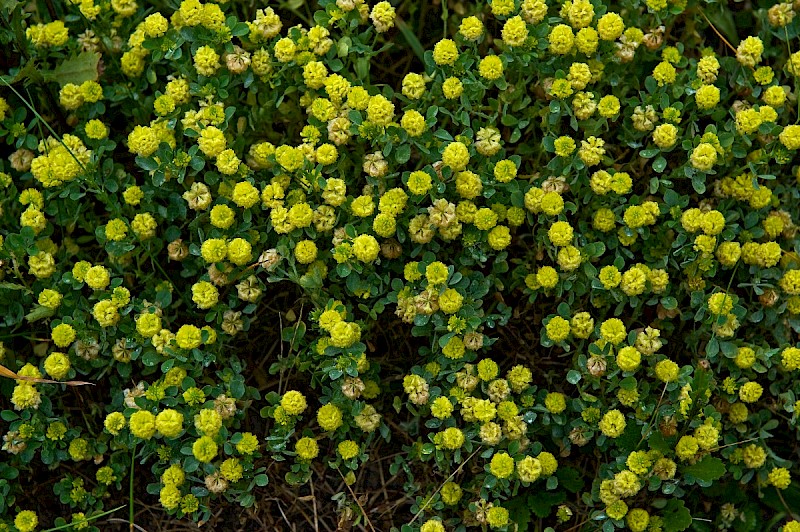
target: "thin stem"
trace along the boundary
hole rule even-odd
[[[125,507],[126,506],[122,505],[115,508],[92,516],[85,519],[83,522],[89,522],[113,513]],[[69,529],[76,525],[74,523],[67,523],[60,526],[47,529],[41,532],[53,532],[58,530]]]
[[[448,21],[449,17],[448,6],[448,0],[441,0],[442,9],[442,13],[441,18],[443,22],[443,39],[448,37]]]
[[[7,87],[14,92],[14,93],[25,105],[47,128],[51,133],[68,152],[77,163],[83,172],[86,173],[87,169],[70,148],[64,143],[62,138],[36,110],[27,99],[23,96],[12,86],[6,81],[4,77],[0,76],[0,81]]]
[[[368,516],[364,508],[361,503],[358,499],[350,486],[347,482],[344,476],[341,472],[338,467],[336,469],[339,473],[347,488],[356,503],[361,511],[367,524],[372,532],[376,532],[376,530]]]
[[[738,445],[746,443],[753,441],[759,440],[761,438],[756,437],[748,439],[720,446],[713,449],[709,452],[715,452],[727,447],[732,446]]]
[[[136,444],[134,444],[131,453],[131,463],[129,483],[129,515],[130,531],[133,531],[135,527],[134,522],[135,515],[134,506],[134,474],[135,462]]]
[[[723,42],[735,53],[737,53],[737,51],[717,29],[712,22],[711,22],[702,9],[699,9],[699,11],[703,17],[712,29]]]
[[[459,465],[449,476],[425,502],[419,510],[414,516],[407,524],[409,526],[413,524],[426,508],[432,500],[435,495],[441,490],[443,486],[462,470],[467,463],[483,448],[480,445],[466,460],[459,464]]]
[[[785,500],[781,492],[781,489],[775,488],[776,492],[787,512],[792,518],[796,520],[800,520],[800,516],[794,512],[792,510]]]
[[[786,36],[786,43],[789,55],[789,63],[792,67],[792,71],[794,70],[794,66],[791,61],[792,52],[787,28],[788,27],[784,26],[784,32]],[[798,93],[798,87],[797,83],[798,79],[797,73],[792,72],[793,76],[795,91],[795,95],[799,94]],[[796,125],[800,119],[800,98],[796,98],[797,100],[797,113],[795,123]]]
[[[658,402],[651,418],[649,422],[646,430],[640,441],[637,445],[637,450],[649,436],[651,432],[651,428],[653,425],[657,417],[659,409],[662,403],[667,387],[668,383],[665,384]]]

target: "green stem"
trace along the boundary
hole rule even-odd
[[[786,41],[787,47],[789,54],[789,60],[791,61],[792,52],[787,28],[788,27],[784,26],[784,32],[786,36]],[[798,93],[798,86],[797,82],[798,78],[797,73],[792,72],[794,81],[795,95],[799,94]],[[797,113],[795,123],[796,125],[800,119],[800,96],[797,99]],[[793,70],[794,68],[793,64],[792,66]]]
[[[84,522],[89,522],[113,513],[125,507],[123,505],[116,508],[94,515],[90,517],[86,518]],[[67,529],[71,529],[74,525],[74,523],[67,523],[60,526],[47,529],[41,532],[52,532]]]
[[[652,415],[647,427],[643,435],[636,448],[638,449],[642,444],[650,435],[657,418],[659,409],[661,405],[665,395],[668,383],[665,383],[661,395]]]
[[[441,0],[442,10],[442,16],[441,16],[443,23],[443,39],[448,37],[448,21],[449,17],[448,6],[448,0]]]
[[[77,163],[83,172],[87,174],[87,169],[68,146],[64,143],[62,138],[36,110],[27,99],[23,96],[12,86],[8,83],[4,77],[0,76],[0,81],[14,93],[25,105],[46,127],[50,132],[68,152]]]
[[[131,465],[129,483],[129,520],[130,530],[133,531],[134,529],[134,472],[135,462],[136,444],[134,444],[131,453]]]

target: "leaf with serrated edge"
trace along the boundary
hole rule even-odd
[[[78,85],[86,81],[96,81],[98,78],[98,64],[101,56],[96,52],[85,51],[72,58],[65,60],[57,67],[53,71],[43,72],[43,76],[46,81],[54,81],[59,83],[62,87],[70,82]]]
[[[718,458],[710,456],[707,456],[698,462],[685,468],[684,471],[685,474],[690,474],[699,480],[706,482],[711,482],[720,478],[725,475],[726,469],[722,460]]]
[[[665,532],[680,532],[689,528],[692,523],[692,517],[682,500],[672,499],[666,505],[662,514],[664,529]]]

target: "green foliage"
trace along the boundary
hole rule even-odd
[[[0,144],[0,389],[4,460],[0,461],[0,530],[99,529],[113,498],[127,498],[132,525],[137,485],[172,517],[207,523],[221,503],[255,507],[266,490],[298,489],[322,473],[346,487],[330,499],[357,523],[375,529],[358,483],[384,465],[405,493],[410,511],[377,526],[408,532],[495,530],[748,531],[774,529],[795,532],[800,497],[794,461],[800,398],[800,220],[798,93],[800,19],[793,4],[757,2],[748,11],[697,0],[424,2],[295,1],[257,9],[243,3],[32,2],[0,1]],[[51,504],[66,515],[52,519],[28,489],[42,470],[53,474]],[[72,394],[80,378],[96,384]]]

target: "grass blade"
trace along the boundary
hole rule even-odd
[[[424,62],[424,48],[415,34],[409,27],[402,18],[398,16],[395,21],[397,26],[419,60]]]

